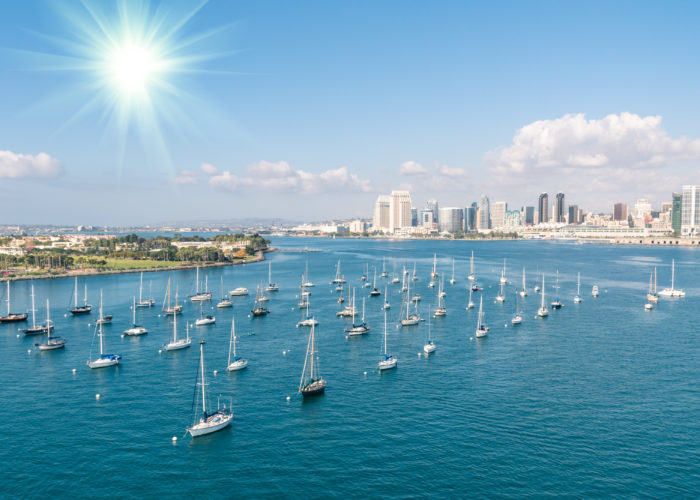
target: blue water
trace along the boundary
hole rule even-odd
[[[249,318],[256,284],[267,281],[267,263],[206,270],[216,305],[222,273],[227,290],[246,285],[252,295],[235,301],[234,310],[215,310],[217,326],[192,329],[194,339],[206,338],[205,357],[210,394],[233,397],[234,425],[224,431],[194,440],[183,436],[189,419],[198,355],[197,348],[159,355],[158,349],[171,336],[171,320],[158,316],[168,276],[179,284],[181,295],[194,292],[195,270],[144,274],[145,293],[151,285],[158,307],[139,310],[140,320],[150,331],[144,338],[121,338],[131,321],[130,303],[138,288],[138,274],[86,277],[91,304],[98,304],[99,288],[104,292],[105,312],[116,316],[112,325],[105,326],[107,350],[124,356],[118,368],[87,369],[95,317],[63,317],[73,289],[73,279],[37,280],[35,284],[40,319],[49,296],[57,334],[69,339],[65,350],[40,353],[32,348],[36,338],[16,338],[16,325],[0,325],[0,432],[3,496],[44,497],[154,496],[301,497],[328,498],[498,496],[695,496],[700,489],[700,344],[697,324],[700,311],[700,255],[697,249],[599,246],[541,242],[459,242],[340,240],[279,238],[272,241],[278,248],[322,250],[314,253],[280,252],[269,256],[281,292],[271,294],[270,316]],[[441,275],[450,278],[452,257],[456,257],[456,285],[446,283],[448,316],[431,320],[437,351],[428,358],[420,356],[428,325],[397,330],[400,301],[399,285],[389,285],[389,350],[399,358],[398,369],[378,374],[383,329],[382,298],[367,298],[367,318],[373,330],[365,337],[345,339],[331,280],[339,257],[348,282],[359,287],[364,264],[380,267],[385,256],[389,273],[417,262],[423,316],[437,291],[427,286],[434,251]],[[321,370],[329,385],[325,395],[307,402],[296,396],[309,329],[298,328],[298,286],[307,258],[313,282],[311,307],[321,324],[316,328]],[[487,339],[474,339],[477,310],[466,311],[468,255],[474,249],[489,331]],[[686,299],[662,300],[652,312],[642,309],[650,272],[657,266],[660,288],[669,285],[671,259],[675,257],[677,285],[687,291]],[[537,271],[547,273],[548,303],[553,297],[554,274],[558,268],[563,308],[543,320],[534,318],[541,297],[532,291]],[[231,316],[236,316],[240,355],[249,359],[248,369],[230,374],[225,371]],[[522,302],[524,324],[512,328],[510,320],[524,265],[531,294]],[[29,282],[13,282],[13,311],[29,308]],[[494,304],[503,258],[508,261],[508,302]],[[200,308],[187,302],[182,318],[194,323]],[[573,304],[577,272],[581,272],[583,303]],[[593,283],[601,288],[598,300],[589,295]],[[358,305],[369,289],[357,288]]]

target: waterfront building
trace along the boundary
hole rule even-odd
[[[538,200],[538,210],[539,214],[538,218],[537,223],[541,224],[542,223],[548,223],[549,221],[548,193],[544,192],[539,195]]]
[[[638,199],[634,206],[633,215],[634,219],[641,219],[647,221],[651,219],[652,206],[647,199]]]
[[[568,223],[571,224],[578,224],[580,220],[579,209],[577,205],[570,205],[568,208]]]
[[[379,195],[375,204],[374,216],[372,225],[374,231],[390,231],[390,219],[391,197],[387,195]]]
[[[505,223],[506,214],[507,208],[507,202],[503,201],[499,201],[494,203],[491,209],[491,228],[500,228],[504,227]]]
[[[463,210],[456,207],[444,207],[439,209],[439,221],[438,223],[440,232],[445,232],[454,233],[462,231],[463,225]]]
[[[616,221],[628,221],[628,205],[625,203],[615,203],[613,211],[613,219]]]
[[[682,187],[681,211],[681,236],[686,237],[694,237],[698,235],[698,226],[700,226],[700,186],[690,185],[686,185]]]
[[[418,212],[416,208],[412,206],[411,211],[411,226],[413,227],[417,227],[418,225]]]
[[[533,206],[523,206],[521,210],[521,214],[522,220],[523,225],[533,225],[535,220],[535,211]]]
[[[491,228],[490,207],[490,203],[487,195],[483,195],[479,202],[478,209],[478,230],[487,230]]]
[[[354,220],[350,222],[349,227],[349,231],[352,233],[364,233],[367,229],[367,225],[364,220],[357,219],[359,220]]]
[[[561,192],[557,192],[556,199],[554,209],[554,222],[559,223],[565,223],[565,195]]]
[[[476,231],[477,227],[477,215],[478,205],[475,201],[471,205],[465,208],[464,223],[464,232],[471,232]]]
[[[681,218],[682,196],[680,193],[672,193],[672,210],[671,223],[673,232],[677,235],[681,233]]]
[[[391,232],[412,226],[411,213],[411,199],[409,191],[392,191],[390,198],[390,204],[389,227]]]

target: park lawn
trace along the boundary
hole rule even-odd
[[[184,265],[182,262],[174,262],[164,261],[148,260],[126,259],[106,258],[107,265],[103,269],[110,270],[120,270],[143,269],[168,268]]]

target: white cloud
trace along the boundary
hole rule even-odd
[[[171,179],[171,183],[176,184],[186,185],[193,184],[197,184],[199,180],[198,177],[198,172],[194,171],[181,170],[175,178]]]
[[[58,176],[64,171],[60,161],[43,152],[36,155],[29,155],[14,153],[10,151],[4,151],[0,150],[0,178],[9,178],[13,179],[30,178],[54,178]]]
[[[456,167],[452,167],[445,165],[443,165],[438,168],[438,172],[445,177],[456,178],[466,177],[468,172],[463,168]]]
[[[409,176],[419,176],[427,174],[428,170],[420,164],[414,161],[407,161],[400,165],[400,175]]]
[[[207,175],[212,176],[216,175],[220,172],[219,171],[216,167],[210,164],[206,163],[201,163],[200,168],[201,172]]]
[[[230,191],[234,191],[242,187],[267,191],[310,193],[329,192],[367,192],[371,191],[370,181],[361,179],[355,174],[349,173],[347,167],[342,167],[325,171],[318,174],[294,169],[285,161],[271,162],[263,160],[245,167],[245,176],[238,176],[229,171],[217,171],[217,174],[210,177],[209,184],[216,188]]]
[[[569,114],[557,119],[536,121],[523,127],[516,132],[511,145],[502,149],[488,152],[485,157],[497,173],[511,175],[530,175],[538,169],[571,168],[580,171],[603,168],[642,168],[663,165],[670,161],[700,158],[700,139],[679,138],[673,140],[662,127],[662,118],[658,116],[642,117],[632,113],[610,114],[599,120],[587,120],[584,114]]]

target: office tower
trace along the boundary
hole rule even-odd
[[[535,211],[533,206],[523,206],[521,210],[522,225],[533,225],[535,220],[534,217]]]
[[[688,185],[682,186],[681,213],[681,236],[692,237],[698,235],[698,227],[700,220],[700,186]]]
[[[432,200],[428,200],[426,204],[426,208],[430,209],[433,213],[433,221],[437,223],[439,222],[439,206],[437,201],[433,199]]]
[[[434,221],[432,209],[421,209],[419,213],[419,218],[418,225],[425,228],[431,229]]]
[[[487,195],[483,195],[479,202],[478,209],[478,229],[482,230],[491,229],[490,208],[490,203]]]
[[[577,224],[580,222],[579,219],[579,210],[577,205],[570,205],[568,208],[568,223],[571,224]]]
[[[410,193],[407,191],[392,191],[390,199],[390,218],[389,225],[392,232],[398,229],[411,227],[411,202]]]
[[[494,203],[491,210],[491,224],[493,228],[500,228],[504,227],[505,223],[506,214],[507,208],[507,202],[503,201],[499,201]]]
[[[614,205],[613,216],[613,221],[627,221],[628,217],[628,205],[624,203],[617,203]]]
[[[672,216],[671,216],[673,232],[678,235],[681,231],[681,215],[682,195],[679,193],[672,193]]]
[[[418,212],[416,208],[412,206],[411,211],[411,226],[413,227],[417,227],[418,225]]]
[[[373,229],[385,231],[390,229],[390,217],[391,197],[387,195],[379,195],[375,204],[375,207],[373,219]]]
[[[538,202],[538,213],[539,211],[538,223],[545,223],[549,222],[548,194],[544,192],[539,195]]]
[[[464,220],[465,232],[472,232],[476,230],[477,222],[476,218],[477,216],[478,205],[475,201],[471,206],[465,208],[465,218]]]
[[[556,196],[554,215],[554,222],[561,223],[565,222],[565,196],[562,192],[558,192]]]
[[[639,219],[646,219],[651,213],[652,209],[651,205],[647,199],[638,199],[634,206],[633,217]]]
[[[457,207],[445,207],[439,209],[439,231],[452,233],[461,232],[463,225],[463,210]]]

